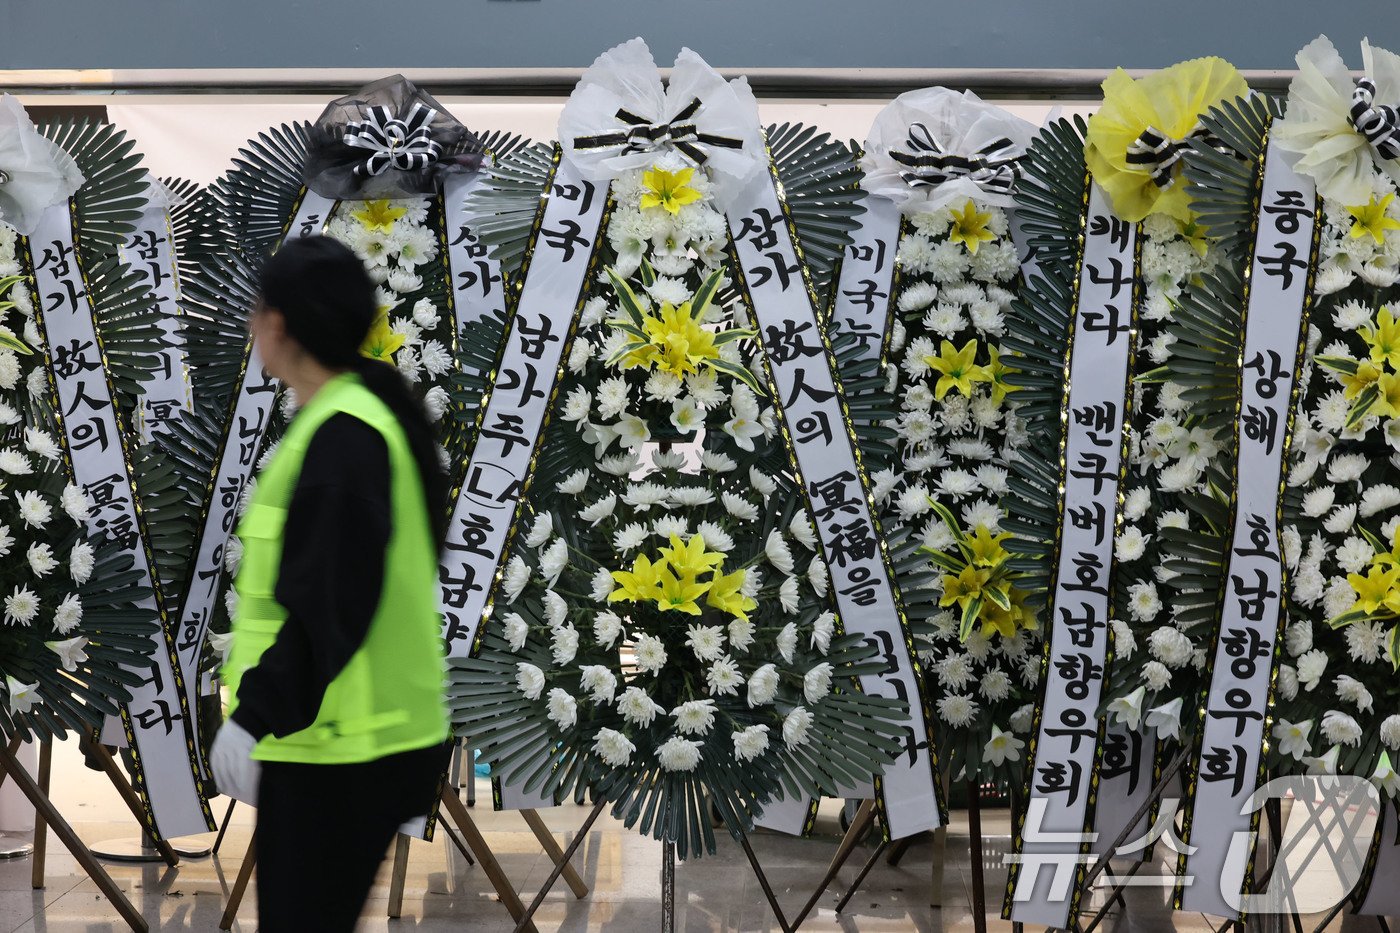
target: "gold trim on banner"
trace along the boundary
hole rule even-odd
[[[1324,221],[1322,198],[1315,194],[1312,240],[1289,400],[1289,409],[1282,446],[1279,486],[1276,498],[1275,533],[1276,540],[1283,527],[1283,506],[1290,465],[1289,458],[1302,386],[1300,377],[1304,365],[1309,324],[1315,297],[1315,280]],[[1213,662],[1218,646],[1236,516],[1239,481],[1239,442],[1243,379],[1243,366],[1237,366],[1233,431],[1232,483],[1224,541],[1225,547],[1217,592],[1215,628],[1208,655]],[[1255,779],[1256,790],[1267,775],[1266,762],[1270,739],[1279,662],[1288,612],[1287,594],[1288,569],[1280,551],[1280,610],[1275,627],[1269,684],[1264,711],[1263,733]],[[1258,244],[1259,218],[1272,117],[1267,124],[1257,161],[1250,236],[1250,252],[1243,270],[1239,353],[1242,357],[1249,314],[1253,266]],[[1184,774],[1181,842],[1189,848],[1194,816],[1194,807],[1210,685],[1209,678],[1198,693],[1197,732]],[[1251,812],[1249,851],[1241,893],[1249,892],[1254,882],[1254,855],[1257,844],[1261,808]],[[1181,909],[1185,891],[1183,881],[1189,855],[1184,851],[1178,853],[1172,899],[1173,909]],[[1247,915],[1241,910],[1239,920]]]
[[[117,394],[112,383],[105,343],[97,319],[97,312],[80,242],[80,227],[75,201],[70,197],[68,204],[71,237],[74,247],[73,258],[84,286],[86,303],[107,391],[135,523],[144,555],[160,632],[172,670],[173,685],[178,696],[193,784],[208,830],[213,831],[217,827],[204,787],[195,725],[191,716],[179,654],[171,630],[157,565],[150,544],[150,536],[135,479],[135,473]],[[164,839],[157,826],[145,778],[145,771],[128,704],[122,702],[120,715],[131,760],[132,786],[142,803],[148,832],[156,839]],[[43,340],[44,369],[49,386],[50,401],[69,473],[75,480],[65,420],[54,374],[43,304],[41,300],[34,306],[34,320]],[[25,260],[33,276],[33,259],[29,238],[24,237]]]

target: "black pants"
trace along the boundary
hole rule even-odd
[[[353,931],[388,846],[402,822],[430,811],[447,758],[446,746],[432,746],[361,764],[328,765],[264,762],[260,778],[256,834],[258,912],[260,933],[347,933]]]

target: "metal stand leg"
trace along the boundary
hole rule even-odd
[[[770,884],[753,850],[746,834],[739,828],[739,841],[772,911],[779,924],[782,933],[791,933],[796,928],[789,924],[778,902]]]
[[[864,881],[889,844],[882,842],[871,855],[857,876],[855,880],[838,902],[835,909],[836,913],[841,913]],[[899,840],[903,842],[907,840]]]
[[[31,881],[33,889],[42,889],[45,885],[46,854],[47,844],[47,824],[44,814],[36,808],[32,873]],[[47,797],[49,793],[52,761],[52,741],[41,741],[39,749],[38,778],[38,787],[41,794]]]
[[[9,773],[31,804],[90,877],[132,930],[144,933],[149,929],[148,924],[58,811],[47,796],[19,763],[13,752],[7,747],[0,751],[0,772]]]
[[[675,895],[675,844],[667,840],[663,845],[663,857],[661,882],[662,894],[662,922],[661,927],[662,933],[675,933],[676,926]]]
[[[843,838],[823,878],[795,919],[791,922],[791,929],[798,929],[809,915],[850,856],[855,847],[868,831],[875,818],[875,802],[872,798],[862,803],[846,834]]]
[[[535,809],[524,809],[521,814],[546,853],[555,864],[563,863],[562,876],[578,900],[588,896],[589,889],[570,863],[563,861],[563,853],[554,837]]]
[[[453,788],[444,786],[441,798],[446,810],[456,824],[468,846],[474,853],[501,900],[517,924],[516,930],[523,932],[537,933],[531,920],[527,917],[517,892],[503,872],[492,851]]]
[[[890,848],[885,863],[896,868],[904,856],[917,838],[919,838],[919,834],[917,834],[897,840]]]
[[[256,864],[256,828],[249,841],[248,847],[235,882],[219,924],[219,929],[226,931],[230,930],[236,918],[240,906]]]
[[[402,914],[402,907],[411,837],[403,834],[398,834],[395,841],[394,857],[388,906],[388,917],[392,919],[399,919]]]
[[[213,845],[211,851],[211,855],[217,855],[219,851],[227,829],[230,824],[232,815],[237,803],[236,799],[230,798],[228,807],[221,823]]]
[[[968,795],[968,814],[972,876],[972,905],[973,921],[975,933],[987,933],[984,866],[980,812],[980,787],[975,780],[970,780],[967,785]]]
[[[567,849],[555,860],[555,866],[527,910],[517,917],[516,933],[523,933],[528,929],[533,929],[532,919],[554,885],[586,838],[589,830],[606,805],[606,800],[600,800],[594,807]]]

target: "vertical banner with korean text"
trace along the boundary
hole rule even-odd
[[[446,251],[456,332],[460,336],[463,326],[489,317],[505,322],[507,310],[506,283],[498,261],[488,256],[487,249],[471,231],[466,215],[465,207],[468,196],[486,182],[488,165],[483,165],[480,171],[449,174],[444,179],[442,187],[444,225],[447,239]]]
[[[118,545],[132,560],[141,586],[151,591],[137,606],[161,625],[148,650],[153,664],[122,709],[122,722],[133,765],[132,786],[145,805],[149,832],[165,838],[204,832],[215,827],[202,787],[196,739],[173,633],[168,624],[133,483],[130,458],[105,365],[104,352],[76,243],[74,218],[68,203],[46,209],[29,241],[36,296],[36,321],[41,331],[57,417],[74,480],[92,502],[86,531]]]
[[[537,447],[545,428],[588,282],[596,271],[596,256],[607,203],[607,189],[583,179],[568,158],[561,156],[545,191],[521,275],[523,285],[510,319],[494,385],[483,403],[475,443],[462,476],[439,569],[448,657],[463,657],[471,654],[484,621],[491,611],[494,592],[519,518],[520,502],[529,485]],[[504,810],[554,805],[553,801],[495,782],[496,805]]]
[[[1253,834],[1259,813],[1248,804],[1264,773],[1263,747],[1270,706],[1274,660],[1285,621],[1283,596],[1285,585],[1279,538],[1281,499],[1302,345],[1306,338],[1307,314],[1316,250],[1318,204],[1312,180],[1293,171],[1271,140],[1265,150],[1263,181],[1248,288],[1237,419],[1237,453],[1230,547],[1225,562],[1219,622],[1195,765],[1188,774],[1183,839],[1193,849],[1179,855],[1176,907],[1231,918],[1242,914],[1242,894],[1252,879]]]
[[[225,431],[205,497],[204,520],[194,544],[194,555],[180,612],[176,640],[179,659],[183,671],[188,704],[198,717],[199,675],[201,655],[216,604],[228,541],[233,531],[244,491],[252,477],[277,395],[277,385],[264,370],[251,340],[245,352],[244,365],[230,407]],[[321,232],[336,203],[306,191],[287,226],[287,237],[299,237]],[[203,756],[205,750],[196,743],[202,766],[209,774]]]
[[[144,384],[138,418],[143,440],[147,440],[165,424],[190,408],[191,400],[179,304],[179,278],[175,240],[171,223],[167,192],[154,190],[136,224],[136,228],[123,244],[122,259],[152,293],[162,314],[159,324],[167,344],[159,350],[161,368],[154,379]],[[148,176],[147,182],[154,187],[160,183]]]
[[[775,176],[761,176],[745,193],[741,208],[730,210],[728,219],[741,281],[755,317],[774,401],[832,578],[832,587],[844,632],[865,637],[887,662],[884,674],[862,678],[862,688],[870,695],[901,698],[910,707],[904,753],[874,780],[877,806],[891,839],[938,828],[942,821],[931,713],[876,516],[868,483],[845,409],[835,366]]]
[[[862,358],[878,358],[883,356],[893,321],[895,284],[895,261],[900,235],[902,215],[899,206],[889,198],[869,194],[862,203],[866,209],[852,233],[853,241],[844,251],[831,306],[831,322],[843,332],[856,334],[862,344]]]
[[[1113,216],[1103,191],[1091,186],[1067,366],[1068,381],[1062,418],[1061,511],[1055,571],[1047,601],[1047,660],[1043,697],[1036,712],[1028,793],[1022,831],[1015,835],[1008,890],[1011,920],[1065,928],[1075,905],[1093,812],[1096,755],[1100,734],[1098,710],[1109,656],[1115,531],[1119,518],[1121,473],[1124,467],[1130,399],[1129,382],[1133,357],[1138,230]]]

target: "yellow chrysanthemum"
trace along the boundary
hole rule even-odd
[[[639,206],[643,209],[659,207],[674,215],[679,213],[684,206],[700,200],[702,196],[698,190],[688,185],[695,172],[691,166],[672,171],[656,168],[646,171],[643,176],[643,191]]]
[[[1248,93],[1247,83],[1234,67],[1221,58],[1208,57],[1183,62],[1136,80],[1119,68],[1103,82],[1104,104],[1088,122],[1085,158],[1094,179],[1107,193],[1118,216],[1134,223],[1153,213],[1164,213],[1186,222],[1191,219],[1185,185],[1180,182],[1181,163],[1165,166],[1130,161],[1130,150],[1140,150],[1155,137],[1166,139],[1167,153],[1199,129],[1199,120],[1210,108]]]

